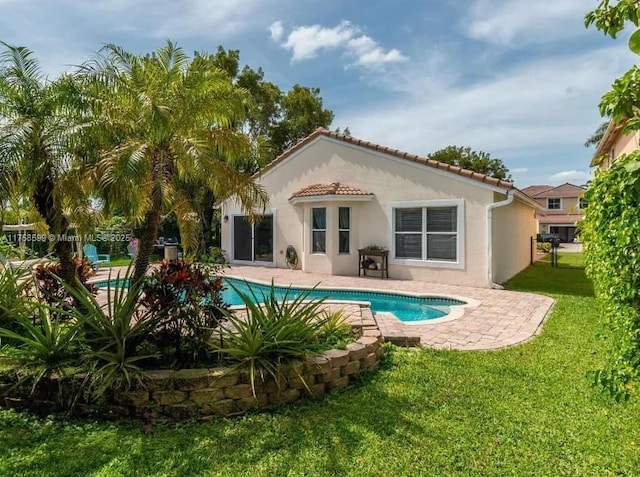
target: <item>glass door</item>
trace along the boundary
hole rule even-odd
[[[265,262],[273,262],[273,215],[268,215],[260,218],[254,225],[254,261]]]
[[[233,216],[234,254],[234,260],[239,261],[252,261],[252,225],[247,221],[245,216]]]
[[[233,237],[234,251],[233,255],[234,261],[253,262],[273,262],[274,257],[273,250],[273,215],[265,215],[258,218],[253,224],[249,221],[247,216],[233,216]]]

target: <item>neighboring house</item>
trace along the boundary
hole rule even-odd
[[[535,214],[539,224],[538,233],[543,234],[557,234],[562,242],[572,242],[576,236],[576,229],[577,223],[582,217],[587,206],[586,200],[582,196],[587,188],[566,183],[556,187],[547,185],[534,185],[521,190],[531,197],[545,209]]]
[[[359,271],[358,249],[375,244],[389,249],[388,275],[392,278],[486,287],[505,281],[529,265],[532,255],[531,239],[536,233],[535,210],[541,207],[532,199],[505,181],[326,130],[320,128],[277,158],[254,178],[268,193],[270,203],[262,219],[252,224],[233,200],[222,205],[222,244],[231,263],[263,265],[286,268],[287,247],[293,246],[299,259],[297,267],[304,271],[323,274],[357,276]]]
[[[629,134],[625,134],[623,130],[625,122],[616,125],[613,121],[611,121],[598,145],[590,164],[591,167],[598,167],[602,170],[607,170],[621,155],[630,153],[640,148],[640,131],[634,131]]]

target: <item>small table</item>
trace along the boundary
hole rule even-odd
[[[361,270],[363,276],[367,276],[367,271],[381,272],[381,278],[388,278],[388,250],[381,250],[359,249],[359,265],[358,276],[361,276]],[[368,262],[367,258],[371,257],[380,257],[380,262],[376,261],[379,265],[379,267],[375,269],[370,269],[365,266],[365,262]]]

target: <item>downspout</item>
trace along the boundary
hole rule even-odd
[[[506,206],[512,203],[514,199],[514,190],[507,190],[507,199],[490,204],[487,208],[487,221],[488,255],[487,253],[488,261],[488,282],[490,287],[496,289],[504,289],[501,285],[493,282],[493,210],[496,208]]]

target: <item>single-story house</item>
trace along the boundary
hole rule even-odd
[[[532,238],[537,233],[535,213],[541,206],[509,182],[319,128],[273,161],[254,177],[267,191],[270,201],[267,209],[258,221],[253,222],[243,215],[241,207],[231,200],[222,205],[222,246],[230,263],[263,265],[284,268],[294,265],[303,271],[331,275],[358,276],[363,259],[357,252],[372,245],[384,247],[388,252],[388,276],[392,278],[486,287],[504,282],[529,265],[532,257]],[[298,261],[291,261],[293,250]]]

